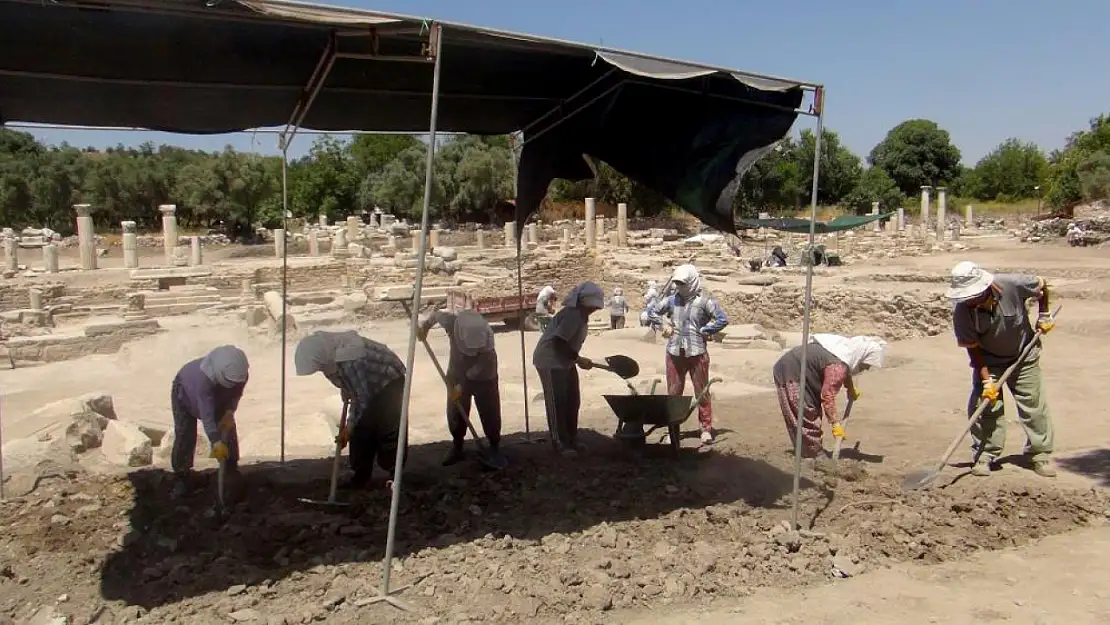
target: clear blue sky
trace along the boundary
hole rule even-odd
[[[1035,142],[1047,150],[1061,147],[1067,135],[1085,126],[1091,117],[1110,111],[1106,42],[1110,0],[935,0],[800,0],[751,2],[720,0],[408,0],[337,0],[342,3],[385,11],[431,17],[592,43],[823,83],[827,88],[827,127],[838,132],[846,145],[862,157],[896,124],[908,118],[931,118],[950,132],[969,166],[1009,136]],[[229,143],[240,149],[252,149],[250,135],[192,137],[168,134],[35,130],[42,140],[100,147],[149,141],[215,150]],[[256,135],[253,148],[276,153],[276,136]],[[301,137],[292,151],[306,151],[312,138]],[[795,130],[813,122],[801,117]]]

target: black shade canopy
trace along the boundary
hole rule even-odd
[[[100,0],[95,2],[0,0],[0,120],[75,125],[124,126],[183,133],[220,133],[287,124],[299,103],[305,110],[300,126],[323,131],[361,130],[427,132],[433,67],[425,57],[430,23],[420,19],[288,2],[224,0],[208,7],[203,0]],[[658,190],[712,226],[733,232],[731,205],[734,179],[766,146],[784,137],[793,123],[807,83],[725,71],[442,22],[444,31],[438,130],[495,135],[524,130],[519,178],[518,221],[524,222],[539,205],[552,178],[584,179],[593,175],[582,155],[603,159],[625,175]],[[310,80],[322,67],[323,84],[309,106]]]

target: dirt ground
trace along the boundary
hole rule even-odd
[[[444,393],[422,349],[417,351],[410,437],[413,444],[401,506],[392,586],[413,584],[398,595],[416,609],[410,614],[376,602],[390,496],[382,481],[343,510],[322,510],[297,503],[297,497],[325,497],[330,439],[339,401],[323,377],[286,378],[286,465],[278,465],[281,345],[248,336],[241,324],[198,315],[163,320],[169,332],[130,344],[119,354],[2,372],[5,442],[46,428],[31,417],[32,410],[52,400],[100,389],[112,395],[120,418],[169,425],[168,384],[181,363],[231,341],[248,351],[253,373],[238,415],[243,452],[247,457],[245,498],[223,522],[213,516],[210,489],[182,502],[169,500],[164,466],[116,475],[90,475],[69,466],[40,469],[36,491],[0,504],[0,621],[27,622],[36,611],[71,616],[74,623],[406,623],[529,622],[604,623],[725,622],[806,623],[971,622],[1106,622],[1110,596],[1092,586],[1109,547],[1110,433],[1099,410],[1110,398],[1096,354],[1110,333],[1105,301],[1110,295],[1110,250],[1015,245],[1008,239],[984,239],[967,253],[887,260],[873,267],[851,266],[833,280],[871,281],[868,274],[910,273],[943,277],[957,260],[974,259],[991,268],[1037,270],[1051,280],[1064,311],[1042,359],[1062,472],[1056,480],[1039,479],[1022,465],[1020,428],[1011,422],[1010,456],[990,480],[967,477],[965,448],[934,490],[905,494],[899,486],[905,472],[933,463],[963,424],[969,373],[965,355],[947,335],[893,343],[886,367],[859,377],[864,396],[853,412],[839,480],[806,468],[799,515],[807,532],[789,532],[792,457],[769,378],[777,351],[717,348],[712,354],[719,443],[706,451],[687,439],[677,459],[657,445],[633,451],[610,439],[616,421],[599,394],[626,392],[620,379],[599,370],[583,373],[582,436],[589,450],[574,461],[556,460],[547,445],[526,442],[523,408],[540,387],[529,365],[527,394],[522,390],[519,334],[498,333],[509,470],[489,475],[470,463],[442,470]],[[662,377],[662,346],[602,335],[587,340],[587,355],[629,354],[641,362],[641,378]],[[385,320],[359,328],[405,354],[404,324]],[[532,439],[545,431],[541,404],[530,403]],[[437,331],[431,344],[443,356],[447,340]],[[942,282],[916,285],[939,293]],[[527,334],[528,354],[538,335]],[[1086,582],[1068,576],[1083,570]]]

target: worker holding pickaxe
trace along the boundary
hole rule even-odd
[[[1034,325],[1030,323],[1025,301],[1037,298],[1039,314],[1035,327],[1042,335],[1051,331],[1055,325],[1049,310],[1049,289],[1042,277],[1014,274],[991,274],[972,261],[964,261],[954,267],[946,296],[955,303],[953,311],[953,327],[959,345],[967,349],[973,371],[973,386],[968,405],[969,416],[974,413],[981,400],[991,402],[971,431],[976,456],[972,472],[975,476],[989,476],[1003,449],[1005,438],[1004,408],[1001,391],[996,381],[1003,371],[1020,359],[1023,350],[1034,338]],[[1053,427],[1044,393],[1043,381],[1039,364],[1040,345],[1033,345],[1025,358],[1006,382],[1017,406],[1020,422],[1027,436],[1026,452],[1037,475],[1054,478],[1057,472],[1050,458],[1053,451]]]

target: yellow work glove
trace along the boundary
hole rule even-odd
[[[837,423],[832,425],[831,430],[833,437],[839,439],[843,439],[846,437],[846,433],[844,427],[841,423]]]
[[[462,385],[454,385],[450,387],[449,396],[451,402],[457,402],[461,400],[462,394]]]
[[[419,341],[426,341],[428,334],[428,329],[427,329],[421,325],[419,325],[416,330],[416,336]]]
[[[999,400],[1000,396],[1000,391],[997,386],[993,377],[983,380],[981,395],[981,399],[990,401],[991,402],[995,402]]]
[[[224,442],[221,441],[214,444],[211,450],[210,457],[218,460],[219,461],[225,461],[229,457],[230,451],[228,447]]]
[[[1043,334],[1047,334],[1054,328],[1055,324],[1050,314],[1041,313],[1036,323],[1036,329],[1040,331]]]
[[[674,330],[673,326],[667,325],[662,328],[662,336],[665,338],[669,338],[674,335]]]
[[[340,449],[342,449],[346,447],[349,441],[349,434],[347,426],[343,424],[339,429],[336,439],[337,444],[339,445]]]
[[[856,401],[862,397],[862,392],[857,388],[859,387],[854,387],[849,393],[849,397],[852,401]]]

